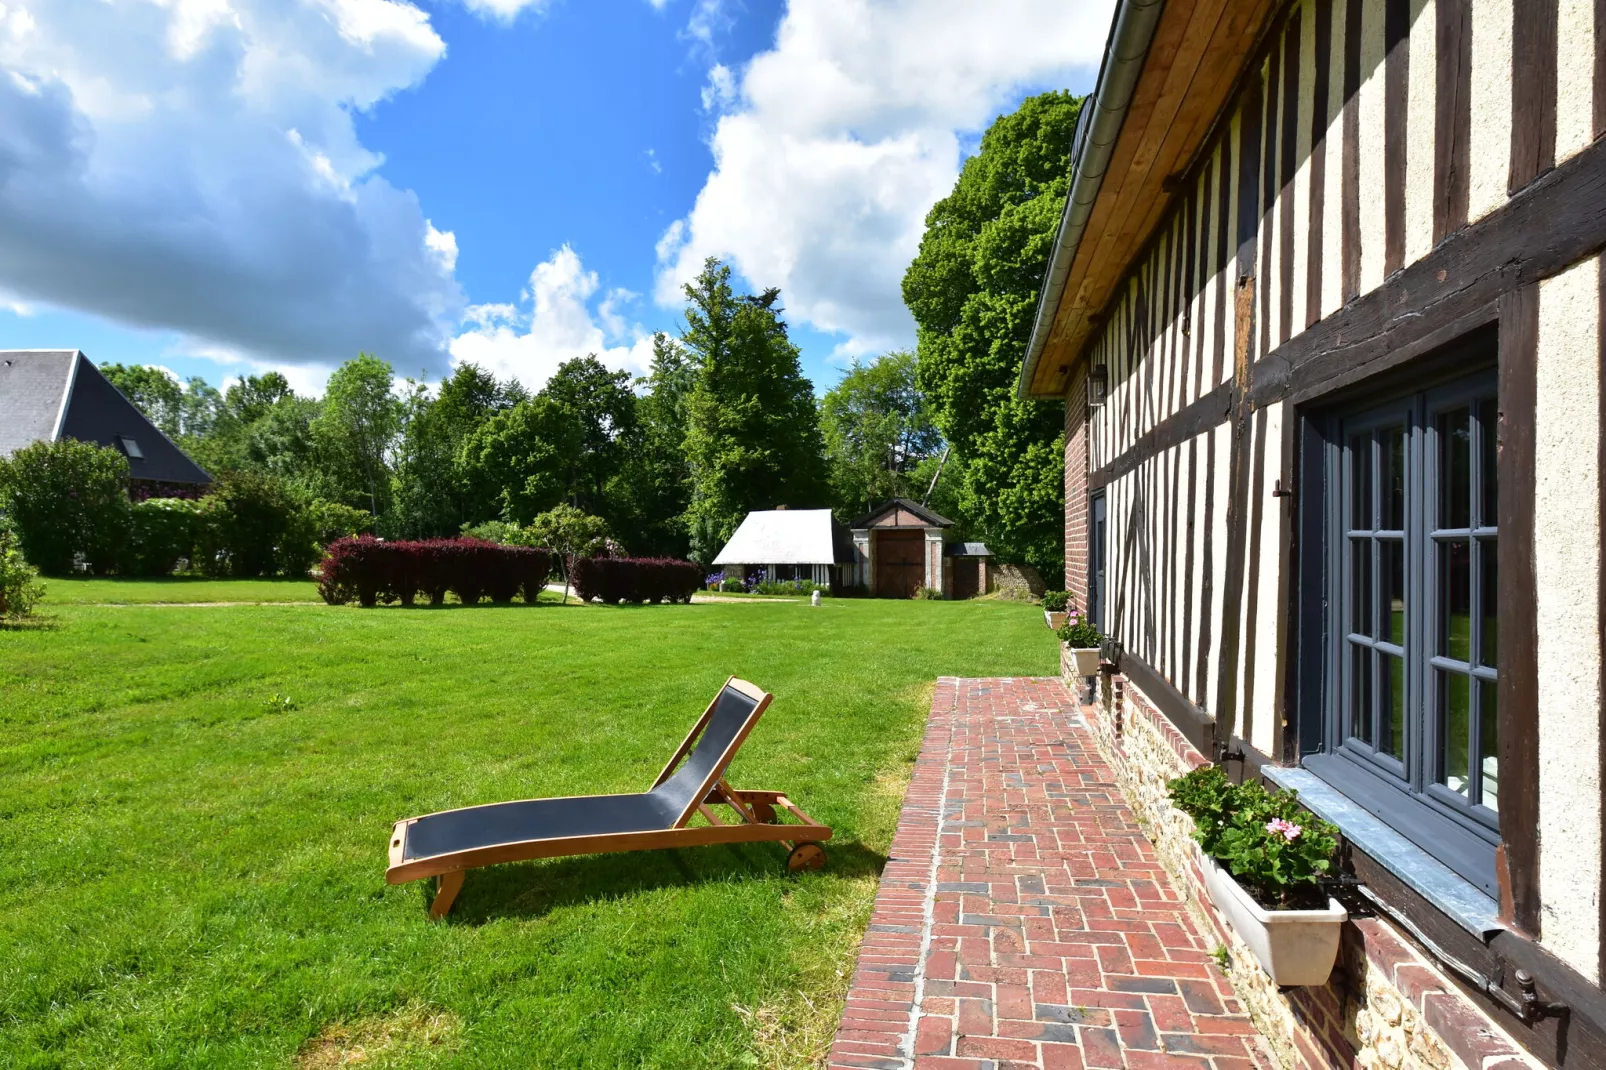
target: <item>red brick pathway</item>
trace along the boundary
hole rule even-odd
[[[941,679],[830,1059],[830,1067],[886,1070],[1005,1070],[1009,1068],[1175,1068],[1241,1070],[1272,1065],[1178,898],[1115,785],[1067,691],[1057,679]]]

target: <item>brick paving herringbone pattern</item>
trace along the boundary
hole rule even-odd
[[[1239,1070],[1270,1066],[1248,1021],[1115,786],[1069,693],[1057,679],[939,679],[922,752],[917,762],[830,1059],[830,1067],[878,1070],[1079,1070],[1085,1068]]]

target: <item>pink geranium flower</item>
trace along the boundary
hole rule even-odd
[[[1265,828],[1267,832],[1275,835],[1280,833],[1286,840],[1291,842],[1302,833],[1302,826],[1279,818],[1275,818],[1266,824]]]

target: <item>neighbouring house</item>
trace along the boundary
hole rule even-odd
[[[774,510],[750,512],[712,562],[731,576],[743,577],[761,569],[766,578],[774,580],[808,580],[836,591],[849,582],[845,575],[852,562],[852,550],[846,532],[827,509],[795,510],[783,507]]]
[[[1288,1066],[1606,1067],[1606,738],[1606,564],[1602,553],[1606,436],[1602,309],[1606,285],[1606,7],[1549,0],[1119,0],[1102,70],[1075,137],[1071,184],[1020,380],[1020,396],[1065,401],[1066,586],[1108,635],[1097,733],[1117,779],[1153,832],[1174,879],[1233,950],[1233,982]],[[1339,971],[1325,988],[1279,991],[1259,981],[1198,891],[1185,825],[1165,799],[1164,780],[1202,759],[1300,791],[1303,803],[1343,829],[1345,870],[1359,885]]]
[[[903,498],[893,498],[850,524],[854,566],[853,583],[864,588],[871,597],[910,598],[923,587],[946,591],[944,537],[952,522],[919,503]]]
[[[128,458],[132,493],[143,491],[185,495],[197,493],[213,480],[105,378],[82,352],[75,350],[0,350],[0,458],[37,441],[53,441],[69,438],[118,449]]]

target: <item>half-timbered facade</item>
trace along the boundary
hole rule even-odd
[[[1549,1065],[1606,1067],[1606,869],[1604,865],[1606,572],[1602,559],[1606,403],[1601,322],[1606,273],[1606,0],[1121,0],[1098,88],[1078,131],[1071,191],[1021,379],[1022,396],[1066,399],[1067,586],[1111,637],[1108,700],[1154,711],[1199,754],[1292,787],[1346,832],[1348,865],[1379,917],[1430,954],[1446,993],[1478,1011],[1478,1029],[1509,1036]],[[1342,1061],[1377,1038],[1318,1034],[1298,997],[1285,997],[1303,1062]],[[1119,716],[1109,738],[1136,764]]]

